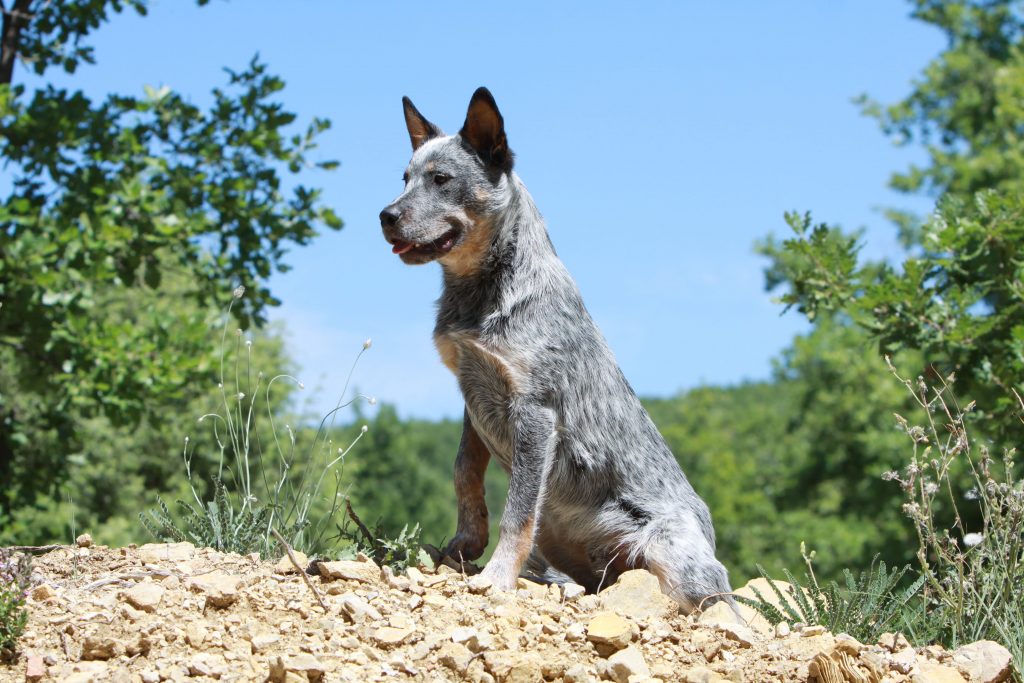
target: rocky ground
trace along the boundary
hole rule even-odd
[[[988,683],[1010,679],[1009,653],[999,645],[985,641],[950,652],[934,646],[914,650],[901,635],[886,634],[879,643],[864,643],[814,627],[784,624],[774,628],[748,611],[742,624],[722,604],[697,617],[680,615],[647,572],[629,572],[599,595],[584,595],[579,587],[544,586],[522,580],[516,594],[497,592],[481,577],[468,577],[448,567],[396,575],[366,559],[313,564],[316,575],[303,577],[286,556],[278,563],[195,548],[189,544],[153,544],[135,548],[82,547],[57,549],[36,559],[37,583],[29,595],[30,620],[18,662],[0,666],[0,681],[103,681],[156,683],[160,681],[369,681],[576,682],[608,680],[624,683],[806,681],[841,682]]]

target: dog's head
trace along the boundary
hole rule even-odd
[[[490,245],[494,215],[501,205],[499,189],[504,186],[513,164],[513,156],[508,147],[502,117],[490,92],[481,86],[474,94],[470,102],[465,122],[458,134],[449,137],[421,114],[407,97],[403,98],[405,118],[413,149],[413,155],[404,175],[405,188],[399,196],[380,213],[383,232],[393,251],[407,264],[419,264],[437,260],[455,272],[472,272]]]

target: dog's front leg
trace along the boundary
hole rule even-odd
[[[464,417],[464,429],[455,464],[454,480],[458,509],[458,523],[456,535],[446,547],[443,554],[460,561],[469,561],[477,559],[483,554],[488,542],[488,514],[484,494],[484,477],[491,454],[483,443],[472,424],[467,410]]]
[[[521,569],[532,549],[547,478],[554,455],[556,443],[555,416],[551,409],[535,405],[514,406],[510,412],[512,432],[513,449],[508,496],[500,524],[499,540],[494,552],[483,573],[499,589],[512,590]]]

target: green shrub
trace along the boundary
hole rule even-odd
[[[11,549],[0,548],[0,661],[11,661],[16,653],[18,640],[24,632],[28,616],[25,606],[25,600],[30,583],[31,567],[31,557],[27,554],[16,555]]]
[[[783,621],[823,625],[834,633],[846,633],[863,642],[875,642],[885,631],[901,629],[908,613],[914,611],[914,601],[924,582],[923,576],[905,588],[899,587],[910,567],[890,571],[884,562],[875,558],[869,568],[856,576],[848,569],[843,570],[845,585],[841,587],[835,580],[821,586],[815,576],[812,563],[814,555],[803,552],[807,567],[806,584],[802,584],[787,569],[782,570],[791,586],[784,590],[759,567],[760,575],[767,580],[778,601],[778,607],[770,602],[757,588],[753,588],[756,599],[735,596],[738,601],[753,608],[775,625]]]
[[[953,377],[941,378],[932,386],[919,376],[916,381],[902,378],[890,364],[891,371],[906,387],[922,410],[922,424],[916,425],[897,414],[897,422],[914,443],[911,461],[901,472],[888,472],[884,478],[898,482],[905,496],[904,511],[914,524],[918,540],[917,558],[924,583],[925,606],[937,630],[936,637],[949,647],[988,638],[1002,643],[1012,652],[1018,673],[1024,671],[1024,603],[1019,596],[1024,585],[1024,482],[1015,477],[1014,449],[1008,449],[996,458],[985,443],[976,443],[978,454],[973,453],[967,425],[975,403],[960,407],[950,391]],[[1013,391],[1020,409],[1024,411],[1024,401]]]
[[[312,556],[326,553],[332,541],[342,540],[341,534],[330,536],[343,499],[342,479],[346,455],[368,429],[364,425],[347,446],[338,449],[330,437],[335,415],[361,397],[374,404],[374,398],[359,396],[344,402],[348,381],[336,408],[323,417],[307,449],[298,449],[296,432],[286,424],[287,438],[283,440],[275,420],[275,404],[271,392],[276,382],[288,382],[302,389],[302,383],[287,373],[268,378],[253,367],[252,341],[244,341],[239,329],[231,349],[227,348],[231,306],[244,295],[244,287],[237,287],[226,312],[221,337],[219,396],[221,408],[198,419],[211,425],[212,439],[218,450],[212,482],[212,496],[205,500],[192,467],[197,453],[196,443],[186,436],[182,456],[193,501],[177,501],[177,517],[159,497],[156,508],[139,515],[144,528],[161,541],[188,541],[225,552],[258,553],[265,558],[280,553],[279,544],[271,532],[275,528],[290,546]],[[267,424],[262,426],[257,400],[263,395]],[[351,368],[372,344],[367,339]],[[225,365],[233,366],[233,379],[225,380]]]
[[[350,558],[361,552],[372,558],[377,564],[389,566],[398,571],[422,565],[432,566],[433,562],[421,544],[421,529],[418,523],[410,529],[407,524],[393,537],[389,536],[385,527],[379,522],[372,531],[365,525],[352,508],[350,502],[346,500],[346,518],[339,527],[339,535],[350,543],[339,556],[345,559]]]

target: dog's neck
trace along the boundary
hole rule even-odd
[[[550,282],[552,270],[563,270],[548,235],[545,224],[529,192],[513,172],[506,176],[505,194],[507,198],[489,219],[490,242],[480,259],[479,266],[469,271],[446,267],[442,261],[444,290],[439,301],[439,325],[446,321],[467,324],[474,318],[481,319],[497,311],[511,307],[523,291],[538,292],[545,288],[536,286],[538,278]]]
[[[480,219],[487,222],[476,229],[487,235],[489,241],[482,250],[478,264],[470,269],[449,267],[442,261],[445,287],[479,286],[482,280],[494,280],[496,276],[506,275],[510,271],[526,271],[555,255],[543,220],[529,192],[515,173],[509,173],[505,178],[504,187],[500,190],[504,197],[492,213]]]

